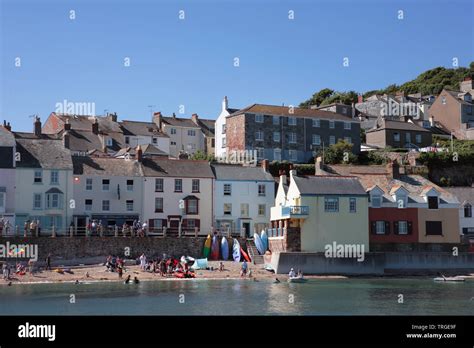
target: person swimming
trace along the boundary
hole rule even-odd
[[[129,274],[124,282],[125,284],[129,284],[131,277]]]
[[[274,283],[280,283],[280,280],[277,278],[276,277]]]
[[[139,283],[139,280],[135,275],[134,279],[134,283],[137,284]]]

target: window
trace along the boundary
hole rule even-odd
[[[186,210],[186,214],[198,214],[198,200],[196,199],[189,199],[187,202]]]
[[[255,122],[259,123],[263,123],[264,122],[264,118],[262,114],[256,114],[255,117]]]
[[[134,180],[127,180],[127,191],[133,191]]]
[[[428,199],[428,209],[438,209],[438,197],[436,196],[429,196]]]
[[[404,194],[398,194],[397,196],[396,194],[396,199],[397,207],[400,208],[406,208],[407,206],[407,196]]]
[[[356,198],[349,198],[349,209],[350,213],[356,213],[357,209],[356,211]]]
[[[155,213],[162,213],[163,211],[163,197],[155,197]]]
[[[226,137],[222,138],[222,147],[224,147],[225,149],[226,145],[226,138],[224,138]]]
[[[330,136],[329,139],[329,143],[330,145],[334,145],[335,143],[335,136]]]
[[[171,128],[170,130],[170,134],[175,135],[176,133],[176,129],[175,128]]]
[[[182,179],[175,179],[174,184],[174,192],[182,192]]]
[[[276,142],[280,142],[280,132],[273,132],[273,140]]]
[[[93,179],[91,178],[86,178],[86,185],[85,190],[90,191],[92,190],[93,186]]]
[[[220,133],[225,134],[226,132],[226,124],[222,124],[222,132]]]
[[[266,214],[266,205],[264,204],[259,204],[258,207],[258,216],[265,216]]]
[[[154,219],[153,222],[153,228],[156,229],[162,229],[164,227],[163,224],[163,220],[161,219]]]
[[[187,219],[186,223],[186,227],[189,229],[194,229],[196,226],[195,219]]]
[[[157,144],[157,138],[152,138],[152,140],[153,144]]]
[[[292,132],[290,133],[289,134],[289,143],[296,143],[296,133]]]
[[[426,221],[425,225],[426,229],[426,235],[442,235],[442,222],[440,221]]]
[[[192,143],[188,143],[187,148],[191,150],[195,150],[196,148],[196,144]]]
[[[113,139],[111,138],[107,138],[106,141],[106,146],[113,146]]]
[[[42,208],[42,195],[40,194],[34,194],[34,196],[33,209],[37,210]]]
[[[288,125],[295,126],[297,125],[297,119],[294,117],[288,117]]]
[[[196,192],[194,193],[200,192],[200,180],[198,179],[193,179],[192,182],[192,192]]]
[[[176,142],[174,141],[170,141],[170,145],[172,146],[176,146]]]
[[[194,130],[188,130],[187,132],[188,136],[195,136],[196,135],[196,131]]]
[[[129,211],[133,211],[134,209],[134,201],[132,200],[126,200],[126,210]]]
[[[338,212],[339,210],[339,202],[338,198],[325,197],[325,212]]]
[[[108,179],[103,179],[102,182],[102,190],[105,191],[109,191],[110,185],[110,180]]]
[[[344,122],[344,129],[347,130],[351,130],[351,123],[349,122]]]
[[[230,196],[231,194],[231,184],[224,184],[224,195],[226,195]]]
[[[334,120],[330,120],[329,123],[329,128],[334,129],[335,127],[335,121]]]
[[[320,126],[320,120],[318,119],[312,119],[312,127],[314,127],[319,128]]]
[[[50,183],[51,185],[55,185],[59,184],[59,172],[55,170],[52,170],[50,174]]]
[[[46,195],[46,205],[47,209],[60,209],[60,194],[58,193],[51,193]]]
[[[411,133],[405,133],[405,142],[407,143],[411,143]]]
[[[386,233],[386,228],[385,230],[386,225],[385,221],[376,221],[375,224],[375,232],[376,234],[380,234],[382,235]]]
[[[110,209],[110,201],[108,200],[103,200],[102,203],[102,210],[105,211],[109,211]]]
[[[416,143],[420,144],[422,142],[422,138],[421,134],[416,134],[415,139],[416,137]]]
[[[125,137],[125,142],[126,144],[130,144],[130,137]]]
[[[469,218],[473,217],[472,216],[472,208],[471,204],[467,203],[464,206],[464,217]]]
[[[42,183],[42,171],[40,170],[35,170],[34,173],[34,183]]]
[[[228,203],[224,203],[224,215],[232,215],[232,204]]]
[[[441,102],[444,106],[446,103],[446,97],[444,96],[442,96],[441,101]]]
[[[349,144],[352,144],[352,138],[350,137],[344,137],[344,141]]]
[[[211,141],[211,147],[214,148],[215,146],[215,138],[212,138]]]
[[[274,158],[272,158],[276,161],[281,161],[281,149],[274,149],[273,152]]]
[[[93,200],[91,199],[86,199],[85,202],[85,210],[88,211],[92,211]]]
[[[255,136],[255,140],[258,141],[263,141],[264,136],[263,131],[256,131]]]
[[[321,143],[321,139],[320,135],[314,134],[312,136],[312,144],[315,145],[320,145]]]
[[[266,194],[266,188],[265,184],[259,184],[258,187],[258,196],[265,196]]]
[[[375,208],[381,207],[382,199],[381,195],[376,194],[378,195],[373,194],[375,195],[371,195],[371,207],[377,207]]]
[[[400,134],[398,132],[394,132],[396,133],[393,133],[393,140],[396,142],[400,142]]]
[[[257,149],[256,147],[257,153],[257,159],[263,159],[264,157],[264,148],[258,147]]]
[[[280,116],[273,116],[272,121],[274,126],[275,125],[279,125],[280,122],[279,117]]]
[[[244,217],[248,217],[249,213],[249,204],[245,203],[242,203],[241,206],[241,216]]]
[[[289,157],[290,161],[297,161],[297,151],[295,150],[289,150]]]
[[[163,192],[163,179],[161,178],[156,178],[155,181],[155,192]]]
[[[395,230],[397,234],[402,235],[407,235],[408,233],[408,222],[406,221],[399,221],[394,224],[397,226],[396,230]]]

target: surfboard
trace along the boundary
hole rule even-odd
[[[243,247],[240,247],[240,251],[244,258],[247,262],[251,262],[251,260],[249,256],[247,254],[242,248]]]
[[[240,262],[241,255],[240,250],[240,245],[237,239],[234,238],[233,240],[232,255],[235,262]]]
[[[211,255],[211,259],[214,260],[218,260],[219,258],[219,243],[217,235],[212,238]]]
[[[260,236],[264,247],[264,251],[267,251],[269,248],[268,237],[265,231],[266,230],[262,230],[261,234]]]
[[[265,252],[263,243],[260,237],[257,233],[254,233],[254,242],[257,249],[260,255],[264,254],[264,252]]]
[[[226,238],[224,237],[222,237],[221,242],[221,247],[222,259],[224,260],[228,260],[229,254],[229,246]]]
[[[208,258],[211,250],[211,235],[208,235],[206,240],[204,244],[203,254],[204,258]]]

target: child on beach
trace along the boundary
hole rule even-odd
[[[241,267],[241,272],[240,276],[242,277],[246,275],[247,273],[248,266],[246,260],[244,260]]]

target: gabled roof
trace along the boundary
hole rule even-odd
[[[69,147],[71,151],[86,152],[93,150],[102,150],[104,146],[103,142],[108,138],[112,139],[112,146],[107,146],[107,148],[113,152],[118,151],[122,147],[124,143],[124,139],[122,133],[113,132],[106,134],[96,134],[91,131],[71,129],[68,133],[69,133],[70,137]],[[63,131],[58,134],[58,137],[62,137]]]
[[[198,121],[199,124],[201,128],[201,130],[205,135],[209,137],[213,137],[215,133],[215,120],[203,119],[199,118]]]
[[[274,181],[273,177],[270,173],[265,171],[260,167],[251,167],[239,165],[227,164],[213,164],[212,167],[216,180],[243,181]]]
[[[366,195],[366,192],[356,177],[326,176],[293,176],[293,179],[301,195]]]
[[[430,132],[430,130],[417,125],[411,122],[400,121],[396,120],[391,120],[380,117],[374,125],[372,129],[367,130],[366,132],[373,132],[387,129],[400,130],[414,131],[419,132]]]
[[[142,149],[142,153],[145,157],[145,155],[162,156],[168,156],[168,154],[151,144],[143,144],[145,145],[140,145]],[[136,148],[134,147],[126,147],[121,149],[116,153],[115,153],[114,157],[118,157],[123,156],[126,154],[133,156],[137,155],[136,154]]]
[[[120,125],[124,135],[127,136],[134,135],[145,136],[168,137],[168,135],[160,131],[158,127],[155,123],[151,122],[132,121],[126,120],[120,121]]]
[[[143,158],[142,167],[144,175],[148,177],[174,177],[178,178],[182,177],[193,178],[214,178],[214,174],[208,161],[176,159],[154,158]]]
[[[96,119],[99,125],[100,132],[109,133],[113,132],[120,133],[123,131],[121,131],[119,123],[112,120],[111,117],[103,116],[77,115],[63,114],[53,112],[50,116],[55,116],[65,123],[67,119],[70,125],[72,130],[92,131],[92,125]]]
[[[39,139],[33,134],[15,132],[16,144],[16,148],[20,155],[20,161],[16,161],[16,168],[32,168],[55,169],[72,169],[72,165],[71,154],[69,150],[64,148],[62,141],[47,135],[42,135]]]
[[[290,108],[286,106],[280,106],[260,104],[253,104],[245,108],[239,110],[226,117],[231,117],[247,113],[280,116],[295,117],[316,118],[357,122],[359,121],[345,115],[340,114],[329,111],[314,109],[309,109],[299,108],[295,107],[290,110]]]
[[[197,125],[190,119],[186,118],[172,117],[168,117],[162,116],[162,122],[163,122],[172,126],[186,127],[191,128],[199,128],[201,127]]]

